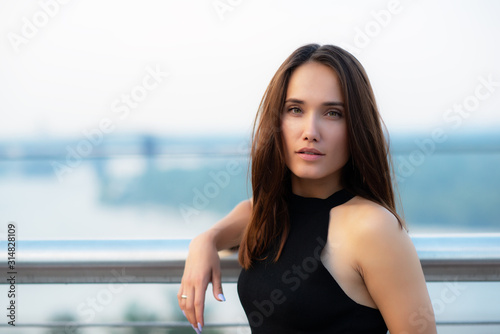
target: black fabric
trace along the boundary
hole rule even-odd
[[[272,256],[265,260],[255,262],[249,270],[242,270],[238,280],[238,293],[252,330],[252,334],[301,333],[315,333],[384,334],[388,332],[380,311],[357,303],[347,296],[321,262],[320,255],[326,243],[328,231],[330,209],[349,200],[354,196],[345,190],[341,190],[326,199],[306,198],[291,194],[289,206],[291,228],[281,256],[277,263],[272,263]]]

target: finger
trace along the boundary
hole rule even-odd
[[[183,300],[181,297],[183,293],[183,285],[181,281],[181,284],[177,294],[178,304],[180,308],[180,309],[184,311],[183,308],[184,305]]]
[[[178,291],[177,296],[179,308],[183,311],[184,315],[186,316],[185,310],[186,306],[186,299],[182,297],[186,295],[185,294],[184,292],[188,289],[186,289],[184,284],[181,281],[181,285]]]
[[[219,301],[224,301],[226,300],[222,290],[221,275],[220,268],[217,268],[213,270],[212,275],[212,280],[213,294],[215,298]]]
[[[196,323],[196,316],[194,308],[194,303],[193,301],[195,293],[195,289],[193,288],[184,288],[181,294],[180,295],[180,304],[184,314],[189,323],[194,324]],[[183,294],[187,298],[182,298]]]
[[[205,299],[206,285],[204,289],[197,289],[195,295],[194,301],[194,305],[196,317],[196,321],[195,325],[201,332],[201,329],[204,325],[204,309]]]

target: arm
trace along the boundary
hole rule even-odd
[[[224,301],[221,282],[220,261],[218,251],[239,245],[244,231],[250,220],[252,209],[252,204],[251,200],[247,200],[240,203],[226,216],[208,230],[194,238],[190,244],[180,288],[177,296],[179,304],[189,322],[195,327],[204,325],[203,315],[204,311],[205,293],[207,289],[208,283],[212,282],[214,297],[220,301]],[[188,299],[182,299],[180,295],[187,295]]]
[[[204,233],[211,234],[214,244],[218,251],[231,248],[239,245],[246,227],[250,221],[252,210],[252,200],[250,199],[240,203],[226,216]]]
[[[421,265],[414,246],[406,231],[401,229],[395,217],[386,210],[380,207],[370,209],[365,219],[361,219],[356,241],[357,249],[357,265],[372,298],[381,312],[390,332],[394,334],[436,334],[436,327],[434,313],[427,289]]]

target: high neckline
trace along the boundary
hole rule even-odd
[[[329,196],[328,198],[324,199],[312,197],[305,197],[298,195],[292,193],[290,197],[289,206],[289,210],[296,212],[303,212],[308,213],[320,210],[329,210],[335,206],[342,204],[354,197],[350,192],[345,189],[341,189]]]

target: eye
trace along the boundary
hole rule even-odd
[[[340,118],[342,117],[342,113],[338,110],[330,110],[326,112],[326,116],[333,118]]]
[[[294,114],[298,114],[302,113],[302,110],[297,107],[290,107],[288,110],[289,113]]]

